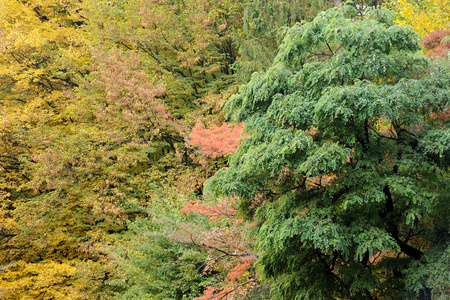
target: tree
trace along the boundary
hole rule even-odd
[[[239,22],[240,4],[234,1],[94,1],[48,0],[26,1],[4,0],[0,2],[0,102],[0,286],[8,290],[0,297],[82,297],[86,295],[109,297],[114,290],[105,288],[105,282],[116,275],[113,267],[109,268],[105,258],[109,253],[104,245],[120,244],[120,236],[127,228],[126,221],[148,214],[158,192],[178,193],[179,197],[169,198],[177,201],[199,188],[213,167],[204,168],[190,160],[184,138],[189,136],[188,114],[204,104],[212,115],[216,108],[215,99],[222,99],[221,90],[233,83],[230,66],[236,57],[231,34],[233,26]],[[49,280],[36,283],[33,279],[47,276]],[[177,255],[166,258],[177,260]]]
[[[406,26],[417,32],[423,37],[436,30],[448,29],[450,26],[450,1],[446,0],[423,0],[419,1],[413,0],[393,0],[387,3],[393,8],[396,13],[396,22],[401,25]]]
[[[243,83],[249,80],[251,76],[254,72],[266,71],[270,67],[277,52],[278,47],[283,38],[283,29],[293,26],[296,22],[310,21],[321,11],[332,6],[332,1],[326,0],[315,1],[307,0],[287,0],[277,1],[271,0],[267,1],[255,0],[245,1],[242,31],[235,35],[234,37],[238,44],[239,48],[238,52],[239,58],[232,66],[236,73],[237,80]]]
[[[76,282],[78,294],[99,295],[107,298],[112,296],[113,291],[106,285],[106,281],[115,275],[115,269],[109,266],[105,257],[110,256],[106,245],[117,244],[119,234],[127,229],[126,221],[147,214],[143,207],[149,205],[152,183],[164,184],[162,177],[181,178],[184,174],[163,173],[154,165],[161,160],[165,167],[174,161],[183,166],[174,155],[169,158],[166,149],[173,147],[164,137],[178,132],[178,124],[166,108],[163,101],[165,90],[159,83],[150,81],[145,72],[140,70],[141,61],[134,51],[122,51],[116,48],[106,49],[100,47],[91,49],[93,66],[89,75],[79,82],[79,89],[71,94],[73,99],[60,114],[71,121],[61,126],[36,126],[20,138],[32,149],[32,155],[21,157],[30,181],[25,185],[38,193],[14,211],[22,226],[28,225],[26,235],[41,257],[57,261],[64,261],[76,266],[77,271],[70,280]],[[31,290],[37,293],[41,290],[37,287]],[[50,229],[49,234],[39,234]],[[186,189],[196,184],[191,182]]]
[[[205,251],[193,245],[174,242],[166,236],[170,233],[170,228],[164,222],[172,222],[170,208],[157,211],[165,216],[156,216],[149,219],[139,219],[129,224],[130,229],[121,236],[122,243],[112,247],[109,257],[115,269],[119,269],[116,275],[109,280],[108,284],[114,288],[116,299],[191,299],[200,295],[210,280],[209,276],[205,276],[201,271],[206,257]]]
[[[209,216],[210,226],[205,226],[199,222],[191,222],[179,224],[180,231],[175,237],[181,242],[195,245],[198,247],[209,250],[208,257],[204,262],[203,274],[208,274],[215,279],[207,287],[203,292],[203,297],[194,298],[194,300],[201,300],[224,299],[229,297],[236,298],[243,295],[256,297],[256,295],[260,296],[266,291],[260,285],[258,281],[260,275],[254,267],[254,263],[257,257],[254,253],[253,248],[253,241],[246,239],[245,234],[252,226],[252,224],[244,223],[242,217],[236,217],[236,208],[235,210],[236,199],[219,199],[218,203],[211,204],[207,199],[192,201],[179,212],[186,214],[191,213],[199,215]]]
[[[203,1],[182,1],[174,0],[168,1],[154,0],[150,1],[135,0],[131,1],[88,1],[87,14],[91,20],[97,20],[89,25],[91,32],[104,40],[128,50],[133,49],[139,51],[146,62],[143,66],[153,76],[163,79],[167,92],[166,101],[177,118],[184,119],[196,106],[196,100],[204,96],[211,91],[217,92],[233,83],[231,65],[236,59],[236,47],[232,40],[231,35],[233,29],[239,25],[241,10],[241,4],[234,1],[225,0]]]
[[[308,22],[312,20],[318,13],[334,6],[338,6],[343,2],[340,0],[248,0],[244,2],[244,8],[242,29],[234,37],[239,47],[238,52],[238,60],[232,65],[236,73],[236,80],[242,83],[246,83],[254,72],[264,72],[271,66],[279,46],[282,41],[287,28],[292,26],[297,23]],[[383,1],[377,0],[361,0],[353,2],[355,6],[361,7],[381,5]]]
[[[226,105],[230,117],[237,122],[245,121],[244,133],[246,137],[230,160],[230,166],[221,170],[206,183],[206,190],[217,195],[238,196],[241,213],[258,224],[255,232],[259,266],[265,279],[271,282],[273,299],[330,299],[334,298],[357,299],[411,295],[411,289],[429,300],[431,290],[437,295],[448,292],[442,278],[434,286],[427,276],[448,257],[448,242],[450,142],[448,117],[450,77],[447,67],[431,64],[427,57],[417,53],[420,48],[416,33],[393,23],[390,13],[383,9],[367,9],[361,16],[352,6],[344,5],[319,14],[311,23],[293,26],[289,31],[272,66],[267,72],[254,75]],[[411,273],[422,273],[429,281],[412,280]]]
[[[0,2],[0,86],[0,264],[0,282],[2,299],[15,299],[25,297],[55,297],[63,299],[78,297],[72,280],[75,276],[76,269],[70,259],[78,255],[66,250],[66,245],[70,243],[70,237],[65,241],[65,222],[58,229],[42,226],[42,218],[35,218],[39,209],[46,210],[47,206],[37,201],[35,197],[45,191],[34,191],[24,186],[30,180],[22,162],[38,149],[34,148],[22,138],[38,126],[59,126],[70,121],[59,114],[70,100],[66,93],[77,86],[76,79],[86,73],[89,66],[89,57],[84,37],[79,27],[84,22],[79,13],[80,5],[79,1],[50,1],[46,0],[26,1],[5,0]],[[47,235],[52,237],[50,242],[43,245],[38,243],[40,237],[43,241]],[[40,150],[45,145],[38,145]]]
[[[239,144],[239,138],[240,138],[243,126],[243,123],[235,125],[233,129],[228,123],[223,123],[220,127],[211,123],[210,126],[212,128],[203,128],[199,123],[194,127],[190,137],[190,144],[193,145],[199,146],[205,155],[215,158],[218,156],[223,155],[230,153],[233,153]]]

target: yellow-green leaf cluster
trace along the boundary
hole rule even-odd
[[[59,299],[63,300],[76,299],[80,299],[76,291],[76,284],[74,285],[73,280],[76,273],[76,268],[72,265],[68,263],[60,263],[52,261],[44,261],[37,263],[27,263],[23,261],[18,261],[8,266],[11,270],[3,275],[0,268],[0,299],[35,299],[39,297],[43,299]]]
[[[392,0],[389,4],[397,14],[396,22],[399,24],[410,28],[424,37],[429,33],[435,30],[450,28],[450,0]]]

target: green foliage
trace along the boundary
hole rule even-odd
[[[116,276],[108,282],[116,291],[116,299],[191,299],[196,296],[200,296],[207,282],[208,277],[202,275],[202,271],[206,257],[206,253],[195,246],[174,242],[167,238],[169,226],[161,224],[157,219],[150,220],[138,219],[129,225],[129,231],[121,237],[122,246],[116,246],[112,251],[111,256],[120,269]],[[167,211],[164,220],[168,220]]]
[[[448,73],[443,65],[432,66],[427,59],[414,54],[419,48],[411,31],[394,25],[387,11],[372,9],[361,14],[349,5],[321,14],[307,26],[294,23],[312,19],[322,9],[332,5],[332,1],[264,1],[200,0],[28,1],[0,0],[0,251],[0,299],[42,298],[47,299],[202,299],[266,295],[266,286],[260,284],[261,272],[255,268],[254,239],[245,240],[245,231],[256,232],[260,269],[273,288],[274,298],[353,298],[390,296],[406,287],[414,294],[433,289],[436,296],[447,294],[448,278],[439,273],[448,262],[447,235],[449,146],[448,125]],[[237,81],[246,81],[256,71],[251,80],[227,105],[234,119],[245,121],[246,134],[228,169],[221,171],[210,183],[218,193],[241,196],[241,212],[258,224],[246,223],[235,216],[234,199],[199,200],[203,182],[221,166],[228,165],[228,156],[214,161],[189,146],[189,137],[214,135],[200,141],[190,141],[215,155],[234,151],[240,131],[224,134],[222,103],[237,90]],[[275,54],[282,38],[286,37],[276,58]],[[211,132],[199,129],[210,125]]]
[[[277,52],[278,47],[283,37],[283,31],[292,26],[297,22],[308,21],[315,17],[317,13],[331,6],[330,1],[323,0],[319,1],[301,0],[266,1],[256,0],[251,0],[244,3],[245,7],[244,11],[242,33],[235,35],[235,39],[239,46],[239,59],[233,64],[233,68],[236,72],[237,78],[240,82],[247,82],[252,74],[256,72],[266,71],[270,67]]]
[[[246,138],[231,159],[229,167],[221,170],[207,182],[207,191],[222,195],[239,196],[241,211],[249,218],[255,218],[259,225],[256,231],[259,264],[265,277],[273,284],[274,299],[312,299],[390,297],[397,295],[407,296],[404,271],[411,270],[431,248],[443,255],[442,248],[433,248],[441,242],[442,228],[435,224],[444,224],[448,217],[449,158],[448,119],[450,76],[446,67],[430,64],[427,58],[418,54],[417,34],[395,24],[385,9],[368,9],[362,15],[347,4],[319,14],[311,23],[293,26],[288,32],[270,69],[263,73],[254,75],[227,104],[228,113],[236,122],[245,121]],[[444,281],[436,286],[432,284],[417,285],[418,279],[411,279],[408,290],[416,292],[427,287],[441,294]],[[424,262],[425,269],[437,266]]]
[[[409,288],[418,294],[421,289],[428,288],[433,289],[436,299],[445,299],[449,294],[450,279],[448,274],[450,274],[450,248],[446,245],[439,245],[428,251],[425,256],[423,262],[417,262],[411,269],[407,271],[408,277],[407,283]]]
[[[197,108],[197,100],[209,93],[218,93],[233,83],[231,65],[236,59],[236,47],[231,37],[232,30],[239,25],[241,9],[241,4],[234,1],[166,1],[154,0],[150,1],[135,0],[131,1],[87,1],[87,14],[91,20],[98,20],[91,23],[89,29],[91,33],[104,40],[106,44],[119,46],[124,50],[139,50],[143,63],[142,68],[154,77],[163,80],[166,90],[166,102],[177,119],[188,119],[188,113]]]

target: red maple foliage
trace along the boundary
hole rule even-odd
[[[450,30],[448,29],[445,29],[441,30],[436,30],[432,32],[431,32],[424,38],[423,42],[424,46],[428,51],[428,56],[431,57],[441,56],[447,58],[448,56],[448,52],[450,49],[450,41],[445,42],[447,43],[442,43],[442,41],[445,37],[450,36]]]
[[[253,252],[251,245],[244,235],[250,224],[244,224],[242,218],[236,218],[235,198],[224,199],[215,205],[211,205],[203,204],[201,200],[192,201],[179,212],[184,214],[191,213],[195,213],[208,216],[212,222],[221,220],[211,229],[206,231],[202,231],[196,228],[194,224],[186,224],[183,227],[183,232],[176,237],[179,241],[193,243],[204,248],[209,249],[209,255],[204,268],[203,272],[207,273],[218,272],[226,274],[216,286],[210,286],[206,288],[202,296],[193,299],[199,300],[236,299],[239,295],[243,295],[249,290],[258,286],[258,281],[259,275],[255,272],[254,265],[257,257]]]
[[[190,136],[190,145],[197,146],[203,151],[204,154],[213,158],[230,153],[234,152],[239,145],[243,127],[243,123],[236,124],[233,126],[227,123],[223,123],[220,127],[211,123],[209,128],[205,128],[200,124],[198,124],[194,127]]]
[[[236,209],[228,207],[230,203],[234,203],[235,199],[229,199],[222,202],[215,206],[211,206],[201,205],[201,200],[190,201],[189,204],[185,205],[183,209],[179,212],[185,214],[189,212],[195,212],[199,214],[209,216],[211,221],[221,220],[225,217],[231,217],[236,215]]]

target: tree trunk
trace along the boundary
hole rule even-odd
[[[419,291],[419,297],[416,299],[421,300],[429,300],[433,299],[431,297],[431,289],[427,288],[424,288]]]

